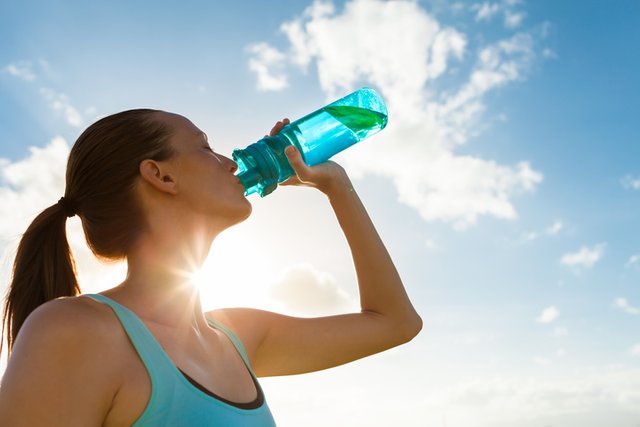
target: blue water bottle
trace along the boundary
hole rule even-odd
[[[244,149],[235,149],[231,155],[238,166],[238,176],[245,189],[245,196],[257,192],[262,198],[274,191],[278,184],[294,174],[284,152],[286,146],[295,145],[300,152],[305,163],[310,166],[324,162],[337,153],[383,129],[387,123],[388,113],[384,102],[377,92],[369,88],[362,88],[310,114],[287,125],[274,137],[266,137],[250,145]]]

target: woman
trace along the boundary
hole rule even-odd
[[[130,110],[101,119],[84,131],[72,148],[67,167],[65,196],[38,216],[25,233],[18,248],[3,318],[11,353],[0,389],[0,426],[127,426],[131,425],[204,426],[273,426],[274,422],[256,377],[305,373],[337,366],[407,342],[420,331],[422,323],[406,294],[395,267],[342,167],[331,161],[307,168],[295,147],[285,152],[296,174],[282,185],[312,186],[327,196],[352,251],[360,292],[361,312],[320,318],[296,318],[253,309],[224,309],[203,313],[197,290],[185,280],[185,274],[204,262],[211,243],[221,231],[249,217],[252,208],[236,175],[237,166],[232,160],[212,151],[203,132],[183,116],[155,110]],[[102,260],[127,260],[128,272],[124,282],[100,294],[79,296],[74,264],[65,233],[66,218],[76,214],[80,217],[89,247]],[[289,121],[285,119],[271,130],[273,136]]]

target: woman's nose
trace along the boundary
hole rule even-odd
[[[238,167],[237,163],[233,160],[225,156],[226,161],[227,159],[229,169],[231,173],[235,173],[238,169]]]

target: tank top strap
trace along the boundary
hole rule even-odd
[[[243,359],[246,365],[251,372],[255,378],[255,374],[252,369],[247,355],[246,350],[242,342],[238,336],[229,328],[221,322],[206,314],[205,316],[210,326],[222,332],[227,336]]]
[[[113,310],[146,368],[151,378],[152,386],[157,386],[158,379],[165,377],[166,373],[174,370],[173,364],[155,338],[137,315],[127,308],[113,300],[103,295],[97,294],[84,294],[84,295],[107,305]]]

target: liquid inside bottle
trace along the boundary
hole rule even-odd
[[[242,150],[234,150],[233,157],[239,167],[238,176],[245,188],[246,195],[258,192],[263,198],[277,187],[277,183],[284,181],[294,173],[283,150],[289,145],[295,145],[301,153],[306,164],[311,166],[324,162],[337,153],[383,129],[387,125],[388,116],[385,104],[376,92],[368,88],[364,88],[285,126],[275,137],[266,137]]]
[[[386,126],[387,115],[382,113],[364,108],[348,106],[330,106],[323,108],[307,117],[299,123],[295,122],[286,126],[280,133],[300,149],[307,164],[314,165],[325,161],[335,154],[362,140],[368,136],[377,132]]]

